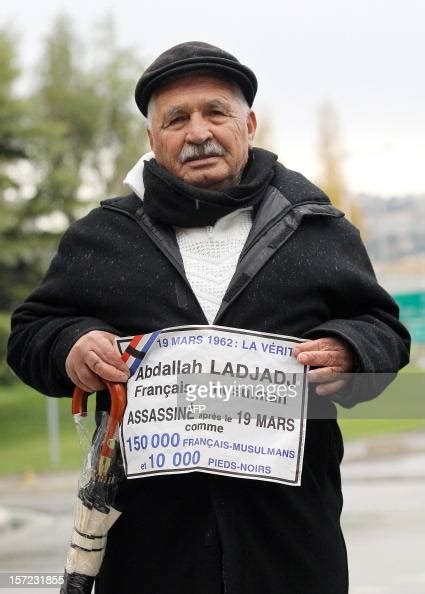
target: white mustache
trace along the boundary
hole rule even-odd
[[[212,140],[208,140],[201,144],[188,143],[184,145],[179,156],[179,160],[183,163],[192,160],[203,157],[216,156],[224,156],[226,151],[218,142]]]

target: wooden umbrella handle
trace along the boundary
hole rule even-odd
[[[127,401],[125,384],[110,382],[103,380],[106,386],[110,395],[110,406],[106,431],[101,445],[99,467],[99,473],[106,476],[115,448],[115,435],[118,427],[123,418]],[[87,416],[87,402],[89,394],[77,386],[74,389],[72,399],[72,415],[80,414],[82,416]]]
[[[111,399],[111,403],[105,437],[102,443],[101,450],[101,456],[105,456],[111,458],[114,452],[115,444],[115,434],[117,429],[123,418],[127,402],[127,399],[125,385],[121,383],[115,383],[105,382],[109,391]]]
[[[126,390],[124,384],[109,382],[104,380],[105,385],[107,386],[111,401],[109,416],[116,422],[116,426],[122,420],[126,405]],[[90,394],[77,386],[74,389],[72,397],[72,415],[79,414],[86,417],[87,411],[87,401]]]
[[[87,416],[87,402],[89,393],[85,391],[81,388],[77,386],[75,386],[72,397],[72,415],[80,414],[82,416]]]

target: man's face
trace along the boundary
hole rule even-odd
[[[252,147],[256,126],[255,114],[243,106],[232,85],[214,76],[195,74],[187,78],[177,79],[159,90],[155,96],[150,126],[148,133],[151,147],[157,161],[173,174],[190,184],[207,189],[218,189],[239,183],[241,174],[248,158],[248,149]]]

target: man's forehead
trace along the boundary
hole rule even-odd
[[[195,101],[183,101],[170,102],[162,107],[166,116],[170,117],[180,112],[206,108],[211,109],[227,109],[229,106],[229,102],[224,99],[216,98],[212,98],[212,99],[202,96]]]

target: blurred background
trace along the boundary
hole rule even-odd
[[[419,552],[424,542],[420,521],[424,519],[425,438],[423,370],[425,366],[425,197],[424,165],[425,151],[425,80],[423,73],[425,6],[421,0],[364,0],[280,1],[263,0],[260,4],[220,0],[201,6],[194,0],[176,3],[170,1],[40,0],[36,3],[17,0],[0,8],[0,418],[0,570],[61,570],[71,525],[75,478],[80,461],[78,441],[67,400],[46,399],[16,380],[4,362],[11,311],[28,295],[46,269],[63,230],[104,198],[127,192],[120,182],[146,148],[145,124],[133,101],[133,89],[144,68],[162,51],[182,41],[200,39],[227,49],[255,71],[260,87],[254,107],[260,124],[256,144],[275,151],[286,166],[301,172],[325,190],[333,201],[360,230],[380,281],[394,297],[413,338],[412,362],[375,405],[360,405],[351,412],[341,411],[341,427],[347,444],[343,469],[346,499],[344,519],[352,569],[352,594],[412,594],[425,591],[425,572],[419,568]],[[387,557],[389,571],[376,561],[379,556]],[[33,539],[33,549],[23,545]]]

